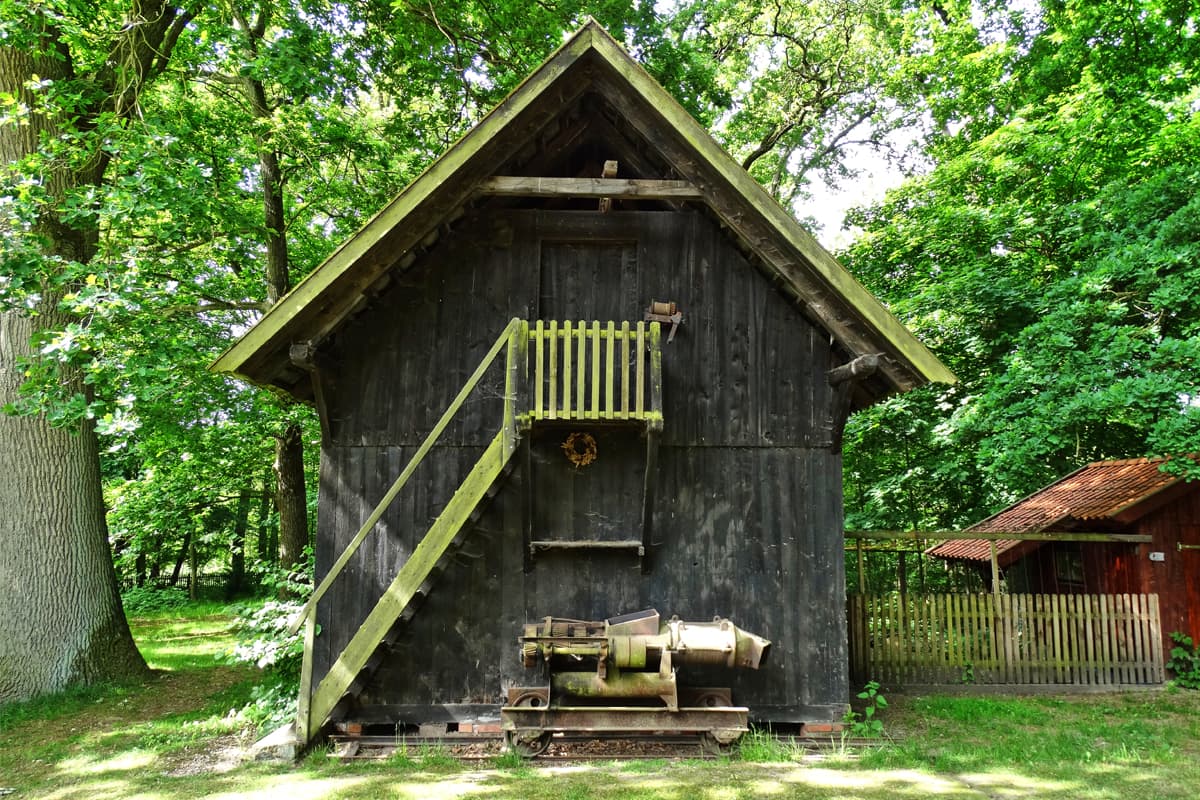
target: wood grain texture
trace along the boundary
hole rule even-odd
[[[696,212],[593,212],[497,210],[466,221],[463,236],[444,241],[339,335],[327,361],[331,437],[323,447],[318,576],[323,574],[404,464],[496,333],[514,315],[536,320],[600,321],[633,330],[650,298],[673,300],[686,318],[673,343],[663,343],[661,364],[646,362],[648,384],[660,369],[663,431],[658,439],[654,501],[643,510],[647,443],[636,429],[590,427],[587,419],[532,429],[529,471],[514,471],[473,529],[466,548],[475,556],[450,563],[414,618],[397,628],[387,656],[358,699],[359,706],[500,702],[507,688],[536,679],[521,668],[513,642],[522,622],[549,614],[591,619],[648,607],[694,619],[724,615],[775,642],[773,654],[761,672],[694,676],[694,680],[734,681],[735,696],[784,720],[844,707],[849,692],[845,639],[844,596],[840,457],[831,448],[830,409],[834,394],[824,375],[835,359],[828,337],[735,248],[708,217]],[[500,421],[505,376],[500,368],[483,379],[492,390],[469,402],[404,492],[319,606],[313,669],[320,681],[486,445],[485,431]],[[546,550],[526,564],[526,540],[634,540],[649,516],[648,575],[631,549]],[[560,449],[565,435],[583,429],[597,438],[598,460],[584,469],[573,468]],[[635,407],[619,386],[601,402]],[[613,370],[635,358],[617,347]],[[583,348],[589,374],[595,375],[595,352]]]

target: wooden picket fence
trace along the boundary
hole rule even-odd
[[[931,684],[1051,684],[1085,686],[1154,685],[1164,681],[1163,648],[1157,594],[1087,595],[976,594],[888,595],[851,595],[848,606],[851,677],[858,683],[873,679],[889,687]]]

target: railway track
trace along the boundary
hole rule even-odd
[[[726,756],[705,751],[698,736],[670,735],[626,735],[609,737],[575,734],[556,734],[547,750],[529,761],[533,764],[543,763],[657,759],[674,760],[715,760]],[[506,753],[502,734],[447,734],[439,736],[380,736],[336,734],[329,737],[330,757],[342,760],[380,760],[395,757],[397,753],[410,753],[415,757],[433,751],[467,762],[492,760]],[[773,736],[784,750],[791,749],[813,759],[879,746],[884,740],[838,737],[825,739],[779,735]]]

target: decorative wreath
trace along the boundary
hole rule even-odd
[[[561,446],[568,460],[578,468],[591,464],[597,457],[597,443],[592,435],[582,432],[571,432]]]

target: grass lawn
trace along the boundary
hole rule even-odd
[[[842,753],[814,762],[783,746],[772,761],[640,761],[562,766],[533,766],[506,759],[491,763],[460,763],[435,750],[408,752],[384,762],[342,764],[316,752],[295,766],[244,762],[241,752],[256,736],[240,709],[251,701],[256,675],[252,669],[221,664],[219,656],[233,647],[229,611],[218,606],[132,619],[135,636],[155,674],[144,682],[76,691],[23,704],[0,706],[0,796],[86,800],[109,798],[371,798],[515,798],[585,800],[737,800],[741,798],[823,798],[837,800],[932,797],[952,800],[1036,797],[1082,800],[1194,800],[1200,791],[1200,692],[1176,690],[1048,697],[894,697],[882,716],[892,742],[861,754]]]

